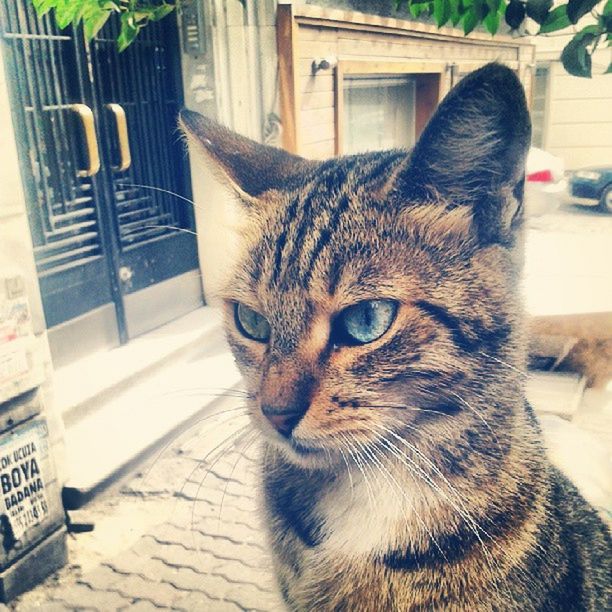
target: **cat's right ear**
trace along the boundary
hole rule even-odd
[[[316,164],[278,148],[261,144],[235,133],[214,121],[196,112],[184,110],[180,113],[180,125],[190,144],[207,158],[211,168],[221,182],[229,186],[245,205],[256,205],[262,198],[266,192],[287,187],[293,177],[315,168]]]
[[[511,69],[499,64],[490,64],[465,77],[447,96],[438,107],[416,145],[404,170],[399,176],[397,190],[406,201],[421,202],[441,200],[451,207],[466,205],[471,208],[475,225],[481,242],[485,244],[512,240],[514,230],[520,225],[522,214],[525,161],[530,141],[530,120],[523,87]]]

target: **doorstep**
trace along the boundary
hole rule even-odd
[[[570,421],[577,413],[582,401],[586,382],[583,376],[572,373],[537,371],[530,371],[526,385],[526,393],[527,399],[536,412],[540,414],[555,414]]]
[[[81,506],[155,452],[214,408],[221,396],[231,394],[241,379],[225,342],[218,314],[206,307],[136,339],[126,346],[89,357],[60,370],[56,375],[56,396],[65,418],[66,460],[68,475],[63,494],[66,509],[74,509]]]
[[[203,307],[132,340],[126,345],[109,350],[100,351],[55,370],[53,377],[54,405],[61,415],[66,426],[84,417],[89,410],[96,410],[106,397],[130,386],[141,377],[151,374],[155,369],[162,366],[193,346],[206,343],[206,335],[218,333],[220,325],[219,313],[208,307]]]

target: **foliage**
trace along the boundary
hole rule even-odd
[[[569,0],[565,3],[554,6],[553,0],[395,0],[396,8],[407,8],[413,17],[418,17],[424,14],[432,17],[439,28],[449,23],[455,26],[461,26],[466,35],[473,31],[478,25],[482,25],[491,35],[496,35],[503,20],[512,31],[526,33],[529,19],[533,21],[539,29],[532,34],[541,35],[572,28],[574,35],[562,51],[561,60],[567,72],[575,76],[592,77],[592,55],[599,45],[605,43],[609,48],[612,44],[612,0]],[[587,14],[592,15],[592,23],[578,30],[575,26]],[[606,72],[612,73],[612,63]]]
[[[117,39],[118,50],[123,51],[133,42],[140,30],[150,22],[162,19],[176,9],[176,3],[170,2],[150,0],[31,0],[40,17],[52,11],[57,25],[62,29],[72,25],[76,27],[82,23],[85,36],[88,41],[93,39],[105,24],[113,13],[118,14],[120,19],[120,30]]]
[[[590,77],[592,72],[592,54],[600,44],[612,45],[612,0],[570,0],[555,7],[553,0],[393,0],[397,8],[407,8],[413,17],[430,16],[439,28],[449,23],[461,27],[466,35],[480,25],[493,36],[505,22],[514,32],[526,32],[528,20],[534,21],[538,28],[537,36],[571,28],[574,35],[561,54],[561,60],[567,72],[575,76]],[[59,28],[82,24],[87,40],[94,38],[113,13],[119,14],[121,27],[117,40],[119,50],[123,51],[132,43],[142,28],[152,21],[158,21],[174,11],[181,0],[31,0],[40,16],[52,11]],[[594,22],[577,30],[576,25],[586,14],[591,14]],[[612,62],[607,72],[612,74]],[[238,0],[243,4],[248,0]]]

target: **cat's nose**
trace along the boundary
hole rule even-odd
[[[290,437],[292,432],[306,412],[307,410],[291,408],[281,408],[265,405],[262,408],[262,412],[277,431],[286,438]]]

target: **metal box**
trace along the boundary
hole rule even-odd
[[[51,449],[42,396],[38,388],[44,381],[44,358],[42,350],[33,333],[29,307],[22,276],[12,272],[9,276],[0,276],[0,600],[6,602],[34,586],[66,563],[65,521],[60,488]]]

